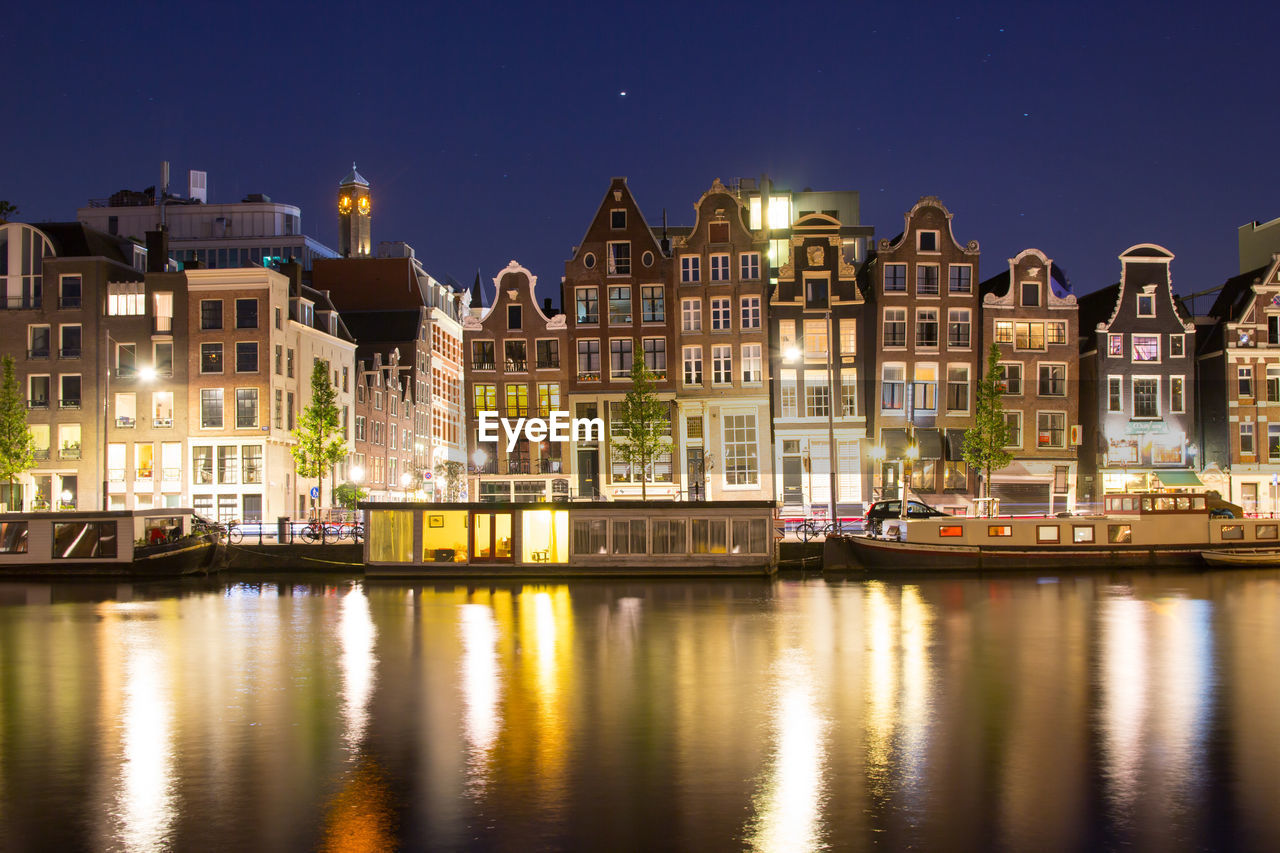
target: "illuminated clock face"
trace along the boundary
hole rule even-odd
[[[358,208],[360,213],[366,215],[370,213],[370,199],[366,196],[361,196],[358,201]]]
[[[338,205],[340,213],[350,213],[352,206],[352,201],[350,196],[345,194],[340,197]]]

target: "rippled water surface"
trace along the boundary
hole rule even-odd
[[[1009,849],[1280,849],[1280,573],[1144,574],[706,582],[429,585],[366,583],[341,577],[260,579],[151,586],[0,584],[0,849],[27,850],[620,850]]]

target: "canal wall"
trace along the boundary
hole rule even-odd
[[[286,544],[255,545],[245,544],[227,545],[227,559],[225,571],[246,571],[267,570],[272,571],[291,570],[311,572],[324,571],[363,571],[363,545],[359,543],[321,544],[290,543]]]

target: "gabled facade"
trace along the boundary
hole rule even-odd
[[[1107,493],[1168,488],[1194,488],[1202,485],[1195,473],[1198,435],[1195,413],[1195,325],[1178,308],[1172,292],[1170,267],[1174,255],[1156,244],[1138,244],[1121,253],[1121,282],[1080,299],[1081,342],[1081,411],[1093,414],[1085,419],[1080,457],[1080,497],[1094,502]]]
[[[1074,509],[1077,468],[1076,449],[1080,441],[1078,316],[1077,301],[1059,267],[1041,251],[1031,248],[1010,259],[1007,271],[981,284],[983,339],[980,368],[985,370],[985,354],[993,342],[999,347],[1004,409],[1012,438],[1008,449],[1014,454],[1010,466],[993,473],[991,495],[1000,499],[1001,513],[1055,512]]]
[[[393,348],[385,359],[381,352],[375,352],[357,361],[355,383],[353,453],[351,460],[351,478],[365,489],[369,500],[398,501],[421,499],[415,468],[413,419],[414,401],[410,386],[412,371],[400,362],[399,350]]]
[[[472,451],[468,466],[474,500],[493,502],[549,500],[568,497],[570,488],[569,444],[547,440],[534,444],[522,436],[513,450],[508,450],[507,437],[500,426],[497,430],[499,440],[495,443],[478,441],[480,412],[492,412],[514,424],[521,418],[549,419],[554,411],[567,411],[568,365],[568,341],[565,317],[562,313],[549,316],[539,307],[535,293],[536,277],[514,260],[494,280],[495,298],[489,307],[473,311],[464,319],[464,351],[468,360],[466,377],[467,435]]]
[[[612,416],[631,384],[630,374],[633,359],[642,357],[658,377],[656,385],[659,396],[674,406],[675,380],[671,261],[643,216],[624,178],[613,179],[583,238],[566,263],[561,300],[567,319],[567,336],[574,351],[563,354],[568,363],[568,399],[571,415],[584,418],[602,417],[611,436],[618,427]],[[574,442],[571,451],[579,496],[635,497],[641,495],[643,478],[649,498],[673,497],[681,490],[676,474],[682,451],[674,437],[670,451],[662,454],[641,473],[609,453],[609,442]]]
[[[748,229],[746,205],[717,179],[695,205],[695,226],[673,242],[672,261],[677,282],[672,310],[676,328],[675,369],[678,383],[676,429],[685,451],[677,474],[681,490],[694,500],[771,500],[774,492],[769,405],[769,348],[767,243],[762,232]]]
[[[867,360],[871,350],[866,346],[865,303],[857,281],[857,269],[844,258],[840,223],[828,214],[810,213],[793,223],[789,243],[790,256],[780,269],[769,303],[773,422],[773,463],[778,473],[776,497],[787,514],[829,515],[834,466],[837,511],[842,515],[856,513],[868,494],[861,461],[866,450],[867,422],[864,371],[859,369]]]
[[[1207,334],[1198,354],[1200,397],[1199,418],[1203,432],[1204,462],[1230,472],[1230,485],[1223,495],[1249,513],[1274,513],[1280,511],[1280,405],[1280,255],[1275,255],[1269,264],[1234,277],[1225,283],[1209,313],[1218,323]]]
[[[979,244],[975,240],[962,245],[953,236],[952,215],[937,197],[926,196],[906,214],[904,232],[893,240],[880,240],[876,254],[865,267],[875,305],[878,398],[872,402],[877,464],[876,495],[899,496],[902,476],[910,470],[910,490],[931,505],[961,509],[969,502],[976,486],[976,472],[970,472],[961,455],[963,433],[974,424],[974,388],[983,364],[978,323]]]

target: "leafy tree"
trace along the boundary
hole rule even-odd
[[[34,438],[27,422],[28,409],[21,389],[16,379],[13,358],[7,354],[3,358],[3,379],[0,383],[0,478],[8,482],[11,502],[16,477],[34,466]]]
[[[975,425],[965,432],[963,444],[963,458],[968,465],[983,472],[982,492],[984,498],[989,498],[991,474],[1005,467],[1012,461],[1013,454],[1005,448],[1011,441],[1010,429],[1005,417],[1002,395],[1006,388],[1000,376],[999,364],[1000,352],[998,345],[992,343],[988,354],[986,370],[977,387],[975,405]]]
[[[336,390],[332,384],[328,361],[316,360],[311,379],[312,396],[310,404],[301,412],[297,428],[291,432],[297,443],[291,449],[298,475],[304,477],[316,477],[320,496],[317,500],[317,508],[322,506],[322,477],[347,455],[346,442],[342,434],[339,409],[336,403]]]
[[[0,224],[7,223],[9,219],[17,215],[19,211],[18,207],[7,200],[0,200]]]
[[[641,356],[633,360],[631,374],[632,386],[622,402],[619,413],[618,434],[611,440],[615,454],[629,464],[631,471],[639,476],[642,488],[642,499],[647,499],[647,469],[654,459],[669,447],[667,439],[670,433],[669,405],[659,399],[654,388],[655,375],[644,362]]]
[[[346,482],[335,487],[333,491],[333,501],[335,505],[348,509],[355,509],[359,501],[364,500],[368,495],[367,491],[355,484]]]
[[[445,501],[454,502],[460,500],[461,492],[465,470],[465,465],[457,461],[441,461],[435,466],[434,475],[445,483]]]

